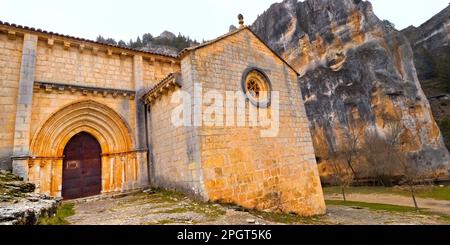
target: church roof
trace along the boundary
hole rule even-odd
[[[129,48],[117,45],[107,44],[87,39],[62,34],[44,30],[26,26],[19,25],[12,23],[4,22],[0,20],[0,26],[6,26],[12,28],[22,29],[23,30],[37,33],[46,35],[55,36],[71,39],[83,42],[96,44],[98,45],[111,47],[119,49],[132,51],[135,52],[144,53],[154,55],[162,56],[170,58],[177,58],[176,56],[155,52]]]
[[[245,30],[247,30],[252,34],[262,43],[278,58],[283,62],[298,75],[300,75],[293,66],[292,66],[283,58],[276,52],[264,41],[255,33],[252,31],[250,27],[246,26],[244,26],[221,36],[215,39],[202,43],[202,44],[183,49],[178,55],[179,58],[182,58],[187,54],[192,51],[200,49],[207,46],[212,45],[228,37],[232,36]]]
[[[181,73],[170,73],[162,80],[149,89],[144,95],[143,97],[145,101],[145,103],[152,102],[157,99],[163,94],[167,91],[170,90],[175,87],[181,87],[180,78]]]
[[[248,26],[244,26],[235,30],[225,34],[215,39],[206,42],[199,45],[194,46],[183,49],[177,56],[155,52],[136,49],[124,47],[117,45],[107,44],[91,40],[58,33],[35,28],[26,26],[19,25],[12,23],[4,22],[0,20],[0,27],[5,26],[11,28],[21,29],[26,31],[33,32],[40,34],[52,36],[58,36],[64,38],[72,39],[77,41],[95,44],[103,46],[109,47],[136,52],[160,56],[170,58],[176,59],[180,59],[184,57],[188,52],[195,50],[200,49],[207,46],[212,45],[228,37],[236,34],[246,30],[253,34],[258,40],[262,43],[277,57],[282,61],[298,75],[299,74],[294,67],[293,67],[268,45],[255,33]]]

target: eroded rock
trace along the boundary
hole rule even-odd
[[[50,216],[55,214],[60,201],[41,194],[33,193],[35,189],[34,184],[22,181],[20,178],[6,171],[0,170],[0,225],[36,225],[41,217]]]
[[[373,11],[372,5],[367,1],[345,0],[307,0],[302,2],[295,0],[287,0],[274,4],[251,25],[253,30],[277,52],[296,68],[302,74],[300,82],[307,113],[311,123],[312,135],[317,158],[321,164],[322,176],[327,174],[326,162],[329,158],[329,152],[337,150],[342,143],[342,138],[351,126],[362,132],[366,127],[375,130],[381,135],[386,131],[387,119],[401,122],[403,129],[400,145],[404,151],[416,156],[425,166],[449,166],[449,154],[443,142],[442,136],[430,110],[430,105],[419,82],[413,60],[413,53],[408,39],[387,22],[379,19]]]

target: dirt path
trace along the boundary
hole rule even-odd
[[[354,201],[371,203],[375,203],[396,205],[414,207],[414,204],[412,198],[408,197],[390,194],[352,194],[347,194],[347,201]],[[450,215],[450,201],[437,200],[433,199],[428,199],[418,198],[417,201],[420,208],[428,209],[431,211],[445,214]],[[328,200],[342,200],[342,195],[336,194],[328,195],[324,196]]]
[[[75,203],[75,215],[68,218],[69,223],[76,225],[125,225],[190,224],[235,225],[244,225],[253,224],[257,225],[272,224],[325,224],[329,225],[336,224],[372,224],[376,225],[389,224],[439,224],[444,223],[437,216],[397,213],[337,206],[329,206],[327,214],[323,216],[312,218],[302,218],[276,214],[248,213],[237,208],[227,207],[216,204],[203,204],[195,202],[185,197],[168,195],[157,193],[150,194],[138,193],[138,194],[117,198],[81,202]]]

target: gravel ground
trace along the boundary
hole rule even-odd
[[[165,193],[138,193],[129,196],[114,198],[77,201],[75,205],[75,215],[68,218],[69,222],[74,225],[154,225],[163,224],[184,225],[189,224],[234,225],[242,225],[253,224],[257,225],[280,224],[307,224],[344,225],[394,225],[398,224],[403,225],[431,225],[444,223],[439,217],[430,215],[422,215],[410,213],[396,213],[384,211],[376,211],[354,207],[328,206],[327,215],[311,218],[304,218],[275,214],[267,214],[256,212],[248,212],[237,208],[222,206],[218,204],[204,204],[193,201],[180,195],[172,195]]]

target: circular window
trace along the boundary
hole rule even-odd
[[[271,90],[271,85],[269,80],[265,73],[260,70],[256,68],[251,68],[244,72],[242,84],[243,90],[247,97],[255,106],[260,107],[267,107],[270,105],[271,97],[270,98]]]

